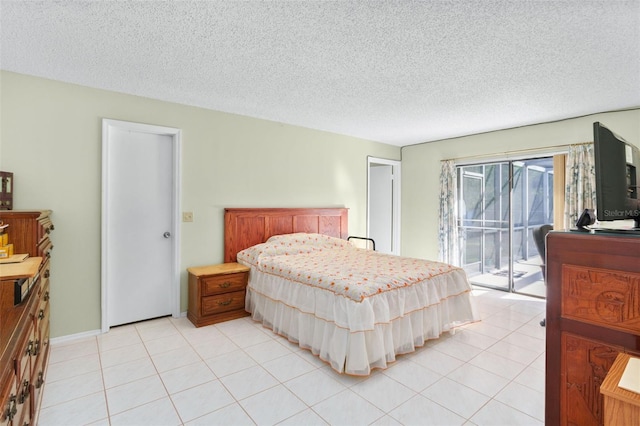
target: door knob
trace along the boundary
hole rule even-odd
[[[166,232],[163,234],[164,238],[170,238],[171,234],[171,233],[167,231],[168,232]]]

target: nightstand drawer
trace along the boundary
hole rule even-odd
[[[235,310],[244,309],[245,299],[245,292],[244,291],[231,292],[213,296],[204,297],[202,300],[202,315],[210,315]]]
[[[233,274],[228,274],[224,275],[207,277],[202,279],[202,292],[203,296],[208,296],[223,293],[239,291],[243,291],[245,288],[247,280],[247,273],[237,273]]]

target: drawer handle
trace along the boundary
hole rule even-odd
[[[49,278],[50,276],[50,271],[51,270],[47,269],[44,274],[45,279],[46,278]]]
[[[41,348],[40,339],[36,340],[33,351],[32,356],[35,356],[39,355]]]
[[[49,291],[46,291],[44,297],[43,296],[44,301],[49,301],[50,297]]]
[[[229,288],[232,284],[231,282],[227,281],[224,282],[220,284],[219,283],[219,287],[224,288]]]
[[[29,383],[30,382],[25,379],[23,383],[23,388],[18,399],[18,404],[23,404],[29,396]]]
[[[233,299],[234,298],[230,298],[230,299],[223,301],[219,301],[216,303],[220,306],[226,306],[232,303]]]
[[[9,399],[9,403],[5,414],[8,421],[10,421],[14,418],[17,413],[17,405],[16,403],[17,399],[15,395],[11,394],[10,398]]]
[[[30,356],[33,354],[34,350],[33,345],[34,347],[34,342],[31,340],[30,340],[27,346],[27,348],[25,352],[26,355]]]
[[[42,320],[43,318],[44,320],[45,314],[44,316],[44,311],[42,308],[39,312],[38,317],[38,319]]]
[[[40,371],[37,378],[35,387],[38,389],[44,384],[43,373],[44,372]]]

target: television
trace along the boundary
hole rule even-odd
[[[640,232],[640,199],[638,189],[640,181],[640,149],[624,140],[599,122],[593,123],[596,185],[596,216],[599,221],[617,221],[631,219],[635,221],[633,228],[629,227],[627,229],[634,232]],[[610,227],[600,222],[599,227],[605,230]],[[614,226],[610,228],[618,228]]]

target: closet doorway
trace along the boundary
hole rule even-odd
[[[367,236],[375,241],[376,250],[383,253],[400,255],[400,187],[401,165],[400,161],[369,157],[368,159]]]
[[[472,284],[545,298],[546,292],[542,267],[544,260],[536,245],[533,235],[534,228],[554,223],[554,169],[553,157],[538,158],[458,166],[458,200],[459,210],[458,230],[460,241],[461,264],[467,273]]]
[[[102,331],[107,332],[110,327],[169,315],[180,316],[180,305],[178,212],[179,208],[179,172],[180,130],[157,126],[104,119],[103,123],[102,182],[103,193],[102,204]]]

